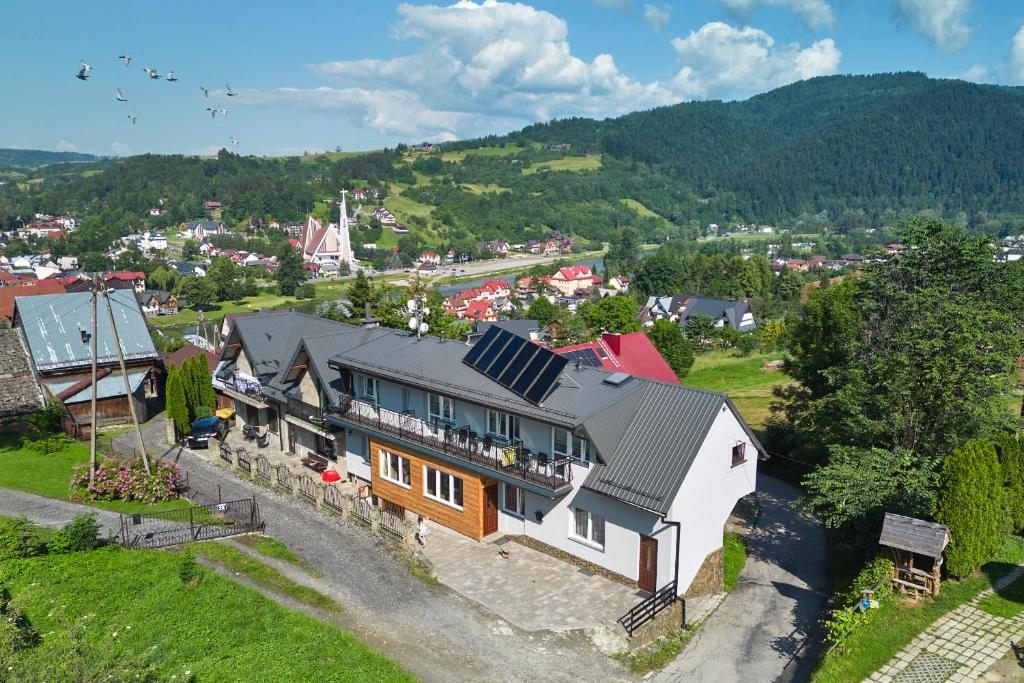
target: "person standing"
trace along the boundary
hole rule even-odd
[[[425,540],[429,533],[429,528],[427,525],[425,517],[419,515],[418,519],[416,535],[416,539],[420,546],[425,546]]]

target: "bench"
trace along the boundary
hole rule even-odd
[[[301,460],[301,465],[318,473],[323,473],[327,468],[329,463],[327,459],[321,456],[310,453]]]

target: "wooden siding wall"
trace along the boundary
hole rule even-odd
[[[388,444],[370,440],[372,483],[372,492],[380,498],[419,515],[423,515],[444,526],[477,540],[481,540],[483,536],[483,489],[494,481],[471,472],[464,471],[432,458],[404,451]],[[463,479],[463,511],[426,497],[424,493],[424,464]],[[380,452],[382,448],[409,460],[411,469],[410,476],[411,488],[407,489],[380,477]]]

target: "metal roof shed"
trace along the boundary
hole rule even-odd
[[[951,540],[947,526],[892,513],[885,513],[879,544],[891,548],[894,560],[893,586],[897,589],[910,589],[916,591],[927,592],[936,597],[939,593],[941,566],[943,562],[942,554]],[[932,569],[930,573],[914,567],[915,554],[932,559]]]

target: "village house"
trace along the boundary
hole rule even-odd
[[[215,220],[195,220],[190,222],[180,224],[179,229],[179,233],[184,237],[201,241],[211,236],[229,234],[224,224]]]
[[[28,349],[35,377],[47,397],[63,406],[66,412],[64,427],[69,434],[84,439],[88,434],[90,422],[92,308],[90,291],[16,298],[13,325],[19,331]],[[133,401],[140,420],[148,419],[146,398],[158,396],[159,359],[134,293],[127,289],[113,289],[108,294],[128,374],[129,392],[125,392],[125,379],[121,372],[109,316],[101,309],[97,319],[97,381],[96,385],[98,426],[130,422],[131,416],[128,401]]]
[[[497,314],[491,302],[487,300],[474,300],[468,302],[463,310],[458,312],[458,318],[476,321],[493,321],[497,320]]]
[[[203,209],[208,218],[218,220],[221,218],[222,210],[221,202],[213,200],[207,200],[203,202]]]
[[[581,344],[552,349],[556,353],[568,359],[573,364],[598,368],[611,372],[625,372],[636,376],[674,384],[680,384],[678,377],[645,333],[614,334],[605,332],[599,339]]]
[[[581,290],[589,293],[595,286],[595,276],[590,266],[572,266],[561,268],[551,276],[550,285],[563,295],[570,296]]]
[[[148,210],[148,215],[152,217],[159,217],[162,213],[162,209],[159,207],[153,207]]]
[[[722,591],[723,528],[737,501],[755,489],[760,444],[726,395],[575,363],[496,326],[472,346],[380,328],[365,329],[285,311],[236,319],[214,377],[238,405],[240,420],[270,434],[270,442],[297,456],[320,456],[343,476],[369,486],[369,502],[412,520],[419,515],[477,541],[499,533],[525,537],[553,554],[590,563],[649,594],[664,588],[681,597]]]
[[[174,267],[179,276],[185,277],[191,275],[199,277],[205,277],[206,273],[206,268],[201,264],[187,262],[174,264]]]
[[[427,265],[436,266],[440,265],[441,259],[440,255],[438,253],[431,251],[425,251],[420,253],[417,262],[421,265]]]
[[[383,207],[378,207],[374,212],[374,216],[382,225],[395,225],[397,221],[393,213]]]
[[[693,315],[705,315],[714,320],[716,326],[728,325],[738,332],[752,331],[757,325],[751,308],[746,298],[733,301],[693,295],[675,295],[673,296],[651,296],[640,310],[638,320],[647,327],[652,326],[656,320],[665,319],[685,326]]]
[[[139,294],[143,293],[146,289],[145,273],[140,271],[115,271],[104,274],[103,278],[108,288],[119,289],[131,289],[134,293]]]
[[[140,308],[147,317],[155,317],[163,315],[172,315],[178,313],[181,305],[179,301],[174,293],[160,290],[146,290],[141,293],[136,294],[136,298],[139,304]]]

